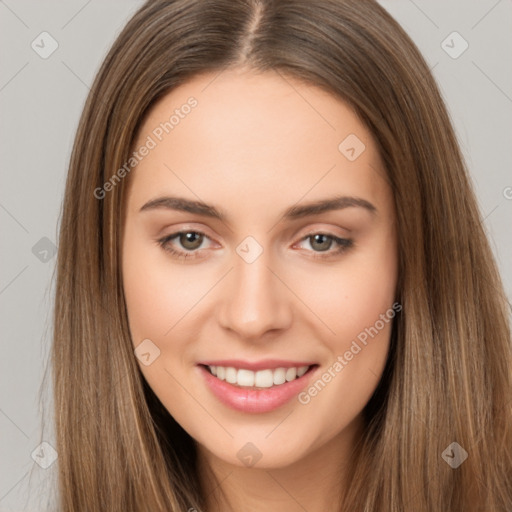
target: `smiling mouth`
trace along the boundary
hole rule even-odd
[[[254,371],[240,368],[209,365],[200,365],[208,371],[213,376],[234,386],[247,389],[265,389],[278,387],[289,382],[299,379],[317,367],[317,363],[312,365],[284,368],[284,367]]]

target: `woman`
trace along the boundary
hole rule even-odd
[[[438,89],[420,53],[398,24],[375,1],[211,0],[149,1],[130,19],[103,63],[84,108],[71,159],[60,235],[53,357],[61,510],[171,510],[175,511],[282,510],[424,511],[509,510],[512,505],[511,350],[507,302],[483,229],[460,150]]]

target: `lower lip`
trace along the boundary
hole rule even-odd
[[[203,366],[198,366],[205,380],[207,385],[215,396],[224,404],[236,410],[247,413],[263,413],[272,411],[282,406],[288,402],[304,388],[317,367],[317,365],[310,369],[301,377],[280,385],[260,390],[240,387],[221,380],[211,374],[208,369]]]

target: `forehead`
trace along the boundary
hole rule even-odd
[[[234,197],[243,198],[254,206],[268,208],[270,198],[283,199],[283,204],[294,203],[306,194],[311,201],[332,192],[360,196],[379,202],[379,197],[386,193],[386,183],[377,150],[371,134],[347,104],[317,87],[299,81],[274,71],[262,73],[237,69],[200,75],[170,92],[153,107],[142,126],[135,145],[136,150],[151,139],[153,147],[136,167],[132,177],[135,196],[146,200],[163,193],[178,192],[194,199],[200,197],[214,203],[227,202]]]

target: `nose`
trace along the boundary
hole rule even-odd
[[[276,271],[272,268],[266,251],[264,251],[256,261],[249,263],[239,259],[228,277],[223,290],[224,299],[218,312],[218,321],[223,328],[237,333],[238,337],[253,341],[261,339],[270,331],[274,331],[274,335],[281,330],[285,330],[291,325],[292,317],[292,306],[291,299],[292,295]]]

